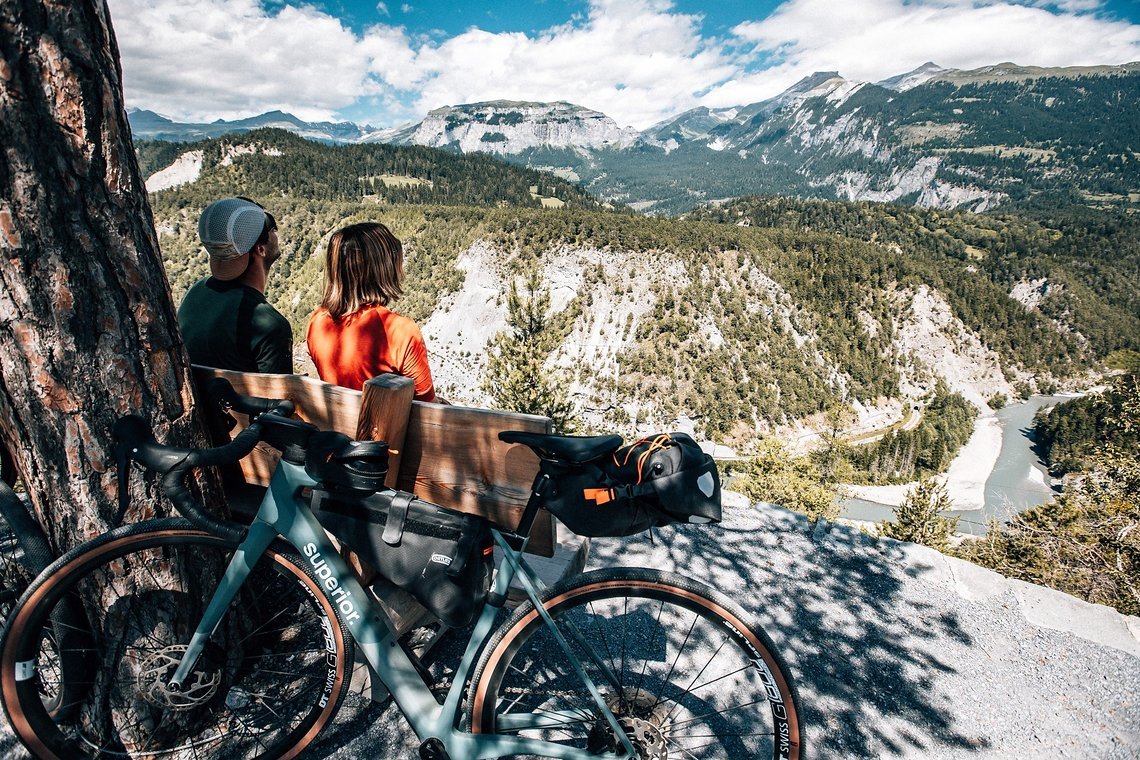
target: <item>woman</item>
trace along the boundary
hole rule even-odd
[[[411,377],[415,384],[415,400],[437,401],[424,341],[416,322],[387,308],[402,292],[403,254],[401,243],[383,223],[366,222],[347,226],[331,234],[326,253],[326,287],[321,305],[310,319],[307,336],[308,349],[322,381],[360,390],[365,381],[380,374],[391,373]]]

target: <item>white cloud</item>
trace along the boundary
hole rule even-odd
[[[533,38],[520,33],[492,34],[475,28],[435,46],[425,45],[416,54],[418,105],[423,110],[442,105],[500,98],[537,101],[564,100],[600,110],[623,124],[645,127],[669,114],[696,104],[696,93],[735,73],[736,68],[717,46],[706,43],[700,36],[698,18],[668,11],[670,3],[659,0],[594,0],[585,21],[553,28]]]
[[[403,27],[380,23],[357,34],[334,17],[306,5],[269,12],[256,0],[109,0],[122,55],[128,103],[189,121],[245,117],[278,107],[307,119],[327,119],[348,108],[359,114],[369,103],[385,110],[368,119],[379,126],[417,118],[437,106],[495,99],[568,101],[600,110],[624,125],[643,127],[695,105],[740,106],[772,96],[812,71],[835,70],[850,78],[873,81],[904,72],[930,60],[947,67],[970,68],[1005,61],[1050,66],[1140,61],[1140,26],[1098,16],[1099,0],[1026,0],[1030,5],[978,0],[787,0],[765,19],[740,23],[725,40],[701,37],[701,17],[676,11],[672,0],[592,0],[586,14],[536,34],[491,33],[474,27],[454,37],[410,36]]]
[[[538,101],[565,100],[601,110],[625,125],[644,126],[696,103],[696,93],[735,74],[737,68],[719,49],[701,38],[698,17],[672,12],[672,0],[594,0],[585,18],[531,36],[521,33],[491,33],[474,28],[438,43],[430,37],[411,40],[402,27],[379,24],[357,36],[337,19],[308,6],[286,6],[273,16],[253,0],[110,0],[124,63],[127,102],[181,119],[237,118],[280,107],[304,118],[327,118],[366,95],[383,95],[381,102],[393,103],[393,91],[405,91],[412,110],[390,112],[384,123],[414,117],[441,105],[501,98]]]
[[[1006,61],[1039,66],[1095,65],[1140,60],[1140,26],[1083,13],[1057,13],[1043,8],[1000,2],[976,2],[972,0],[848,0],[841,4],[822,0],[789,0],[764,20],[739,24],[733,31],[740,40],[756,45],[756,51],[774,57],[778,63],[765,71],[739,77],[718,87],[704,98],[708,105],[731,105],[772,96],[800,78],[816,71],[837,70],[848,78],[872,82],[905,72],[930,60],[944,67],[968,69]],[[1094,10],[1101,4],[1083,0],[1062,3],[1041,3],[1053,7],[1065,6],[1080,11]]]
[[[307,119],[326,119],[358,98],[377,91],[378,84],[367,79],[369,56],[358,38],[337,19],[308,7],[284,7],[275,15],[267,14],[256,0],[110,0],[111,12],[123,62],[124,86],[128,103],[182,119],[239,118],[278,108]]]
[[[391,15],[387,6],[386,2],[377,2],[376,9],[378,13],[384,16],[389,16]]]

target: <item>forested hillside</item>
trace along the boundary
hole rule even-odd
[[[204,205],[212,198],[240,187],[244,195],[260,198],[289,197],[316,200],[372,200],[392,203],[543,206],[541,195],[572,207],[597,208],[600,204],[578,186],[545,173],[506,164],[483,154],[459,155],[427,147],[374,144],[333,146],[310,141],[279,129],[260,129],[245,134],[189,143],[140,141],[137,148],[144,176],[150,176],[187,154],[195,155],[202,168],[191,181],[171,190],[185,205]]]
[[[978,214],[922,209],[892,204],[809,201],[781,198],[747,198],[723,205],[698,209],[689,218],[783,229],[823,231],[873,243],[897,256],[930,263],[955,261],[974,277],[953,276],[935,284],[946,293],[960,320],[977,326],[987,342],[1030,367],[1044,367],[1072,359],[1068,352],[1073,335],[1099,359],[1115,350],[1140,348],[1140,216],[1124,211],[1080,208],[1013,214]],[[1038,318],[1053,323],[1053,330],[1038,331]]]
[[[489,340],[506,325],[505,293],[535,271],[550,290],[550,325],[562,338],[545,363],[550,374],[566,388],[586,429],[669,426],[678,414],[694,418],[701,433],[744,447],[761,433],[849,405],[861,414],[931,394],[939,377],[974,401],[1082,382],[1082,374],[1110,349],[1137,345],[1135,226],[1129,217],[1002,218],[929,212],[882,205],[753,200],[675,220],[586,210],[417,205],[280,196],[256,191],[280,221],[284,257],[273,270],[268,296],[292,321],[299,342],[322,289],[322,243],[331,229],[354,220],[379,219],[390,225],[407,246],[407,293],[395,307],[423,324],[439,386],[453,400],[486,404],[482,383]],[[156,194],[153,208],[176,299],[207,266],[196,237],[197,215],[209,197],[248,191],[241,175]],[[1014,298],[1027,288],[1040,298]]]

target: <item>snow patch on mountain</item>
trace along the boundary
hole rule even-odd
[[[921,85],[938,76],[950,71],[931,62],[927,62],[912,71],[883,80],[877,83],[880,86],[897,91],[902,92]]]
[[[843,80],[835,83],[831,90],[826,94],[826,99],[832,104],[837,106],[843,103],[862,88],[866,84],[863,82],[858,82],[847,80]]]

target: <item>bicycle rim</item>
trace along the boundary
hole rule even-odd
[[[221,539],[184,527],[183,521],[162,521],[163,529],[117,531],[62,558],[29,593],[10,620],[0,650],[2,697],[14,731],[33,753],[41,757],[271,758],[296,756],[331,720],[347,685],[351,643],[333,608],[317,591],[317,583],[297,560],[271,550],[260,560],[180,692],[170,689],[169,680],[234,548]],[[63,706],[65,721],[54,721],[39,694],[51,674],[27,665],[49,658],[53,609],[81,600],[86,610],[90,629],[64,638],[67,656],[79,651],[91,666],[81,680],[64,673],[69,704]]]
[[[771,758],[793,760],[800,757],[801,736],[796,700],[785,669],[765,634],[746,623],[744,615],[734,604],[710,589],[677,576],[638,568],[592,572],[575,583],[558,585],[545,595],[544,604],[640,756],[660,760]],[[470,705],[471,730],[476,733],[509,733],[586,749],[602,755],[618,750],[616,736],[536,610],[528,604],[518,610],[488,645],[474,677]]]

